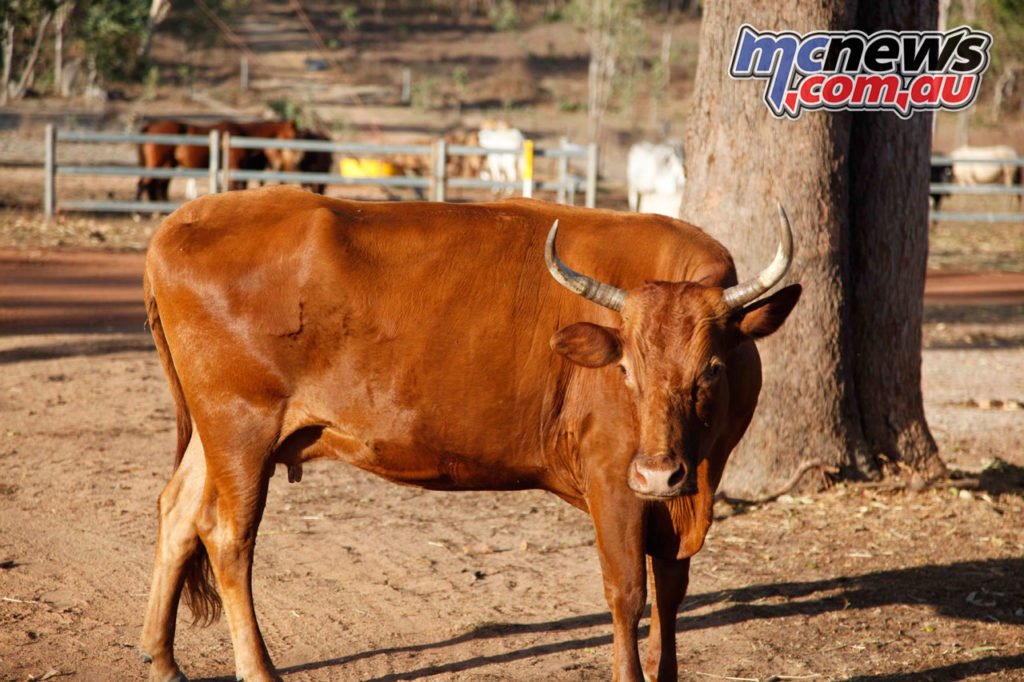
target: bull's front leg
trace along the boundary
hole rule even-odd
[[[662,559],[651,556],[652,587],[652,613],[646,664],[647,679],[653,682],[675,682],[678,678],[678,667],[676,649],[676,621],[678,610],[687,590],[690,559]]]
[[[639,659],[637,629],[646,603],[646,572],[644,548],[645,528],[645,504],[625,485],[624,476],[622,481],[607,482],[591,492],[588,503],[594,521],[597,545],[602,570],[605,594],[612,613],[614,657],[613,680],[617,682],[639,682],[644,679]]]

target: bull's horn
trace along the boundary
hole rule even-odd
[[[792,235],[788,218],[780,203],[778,209],[780,218],[778,250],[773,260],[760,274],[755,277],[728,288],[723,293],[723,302],[731,309],[737,308],[753,301],[769,290],[784,277],[792,261]]]
[[[558,257],[555,247],[558,225],[557,219],[550,230],[546,241],[545,258],[548,269],[554,279],[571,291],[587,299],[620,313],[627,293],[624,290],[580,274],[567,267]]]

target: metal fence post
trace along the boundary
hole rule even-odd
[[[556,200],[558,203],[565,204],[567,195],[568,171],[568,155],[563,155],[558,157],[558,186]],[[560,148],[565,151],[568,145],[568,139],[565,137],[560,137]]]
[[[224,192],[230,190],[230,161],[231,135],[228,131],[223,133],[221,146],[223,151],[222,180],[221,188]]]
[[[433,151],[431,181],[430,196],[431,200],[442,202],[446,200],[446,168],[447,158],[446,139],[440,138],[435,141]]]
[[[47,124],[45,130],[45,139],[44,144],[45,150],[44,169],[45,173],[44,186],[44,206],[46,219],[52,219],[55,211],[55,190],[56,152],[56,130],[53,124]]]
[[[593,208],[596,206],[597,174],[598,170],[598,148],[596,143],[589,143],[587,150],[586,189],[586,196],[585,203],[586,207]]]
[[[209,132],[209,184],[208,193],[218,193],[218,182],[220,147],[220,135],[219,131],[214,129]]]

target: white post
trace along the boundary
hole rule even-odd
[[[212,194],[218,192],[218,181],[220,148],[220,132],[215,129],[210,131],[209,136],[209,182],[208,193]]]
[[[431,190],[429,194],[431,200],[441,202],[446,201],[446,164],[447,160],[446,139],[440,138],[435,141],[433,152],[432,165],[432,183]]]
[[[586,185],[585,206],[593,209],[596,205],[597,174],[598,170],[598,148],[596,143],[589,143],[587,151]]]
[[[247,56],[242,56],[240,60],[240,69],[241,91],[246,92],[249,88],[249,65]]]

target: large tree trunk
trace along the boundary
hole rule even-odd
[[[915,0],[882,0],[857,12],[857,0],[824,0],[813,5],[801,2],[755,3],[748,0],[722,0],[705,6],[695,93],[687,139],[687,176],[682,217],[708,230],[732,250],[742,279],[774,254],[775,203],[781,201],[793,222],[796,253],[787,281],[803,283],[805,295],[781,331],[759,344],[764,363],[764,385],[754,422],[729,463],[723,485],[731,495],[747,496],[760,493],[787,479],[803,459],[816,458],[852,477],[875,477],[879,469],[878,454],[933,472],[941,469],[923,414],[920,386],[921,317],[927,237],[927,194],[930,115],[918,115],[906,122],[889,113],[807,112],[797,121],[773,118],[763,100],[764,81],[734,81],[727,72],[740,24],[748,23],[761,30],[875,30],[879,20],[895,16],[887,7],[917,7]],[[917,10],[905,29],[935,27],[935,4],[923,3],[926,9]]]
[[[853,340],[854,377],[861,421],[871,453],[882,453],[930,476],[944,472],[924,416],[921,386],[923,296],[928,248],[928,185],[930,180],[931,114],[917,114],[906,121],[888,112],[853,114],[849,159],[851,240],[850,290],[852,294],[850,329]],[[857,14],[857,28],[864,31],[935,29],[938,9],[934,3],[905,0],[890,0],[883,2],[860,2]]]

